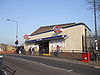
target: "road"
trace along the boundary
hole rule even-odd
[[[4,60],[3,63],[4,64],[15,70],[16,70],[16,71],[15,75],[100,75],[100,69],[95,68],[92,66],[83,65],[70,63],[65,62],[56,60],[47,59],[36,56],[31,56],[15,55],[8,55],[10,56],[5,56],[3,60]]]

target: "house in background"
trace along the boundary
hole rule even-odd
[[[54,51],[55,52],[57,48],[57,44],[60,48],[60,55],[63,56],[67,56],[74,52],[74,53],[81,54],[83,52],[87,51],[90,46],[90,40],[86,38],[90,36],[91,32],[91,30],[83,23],[70,23],[68,24],[61,24],[57,25],[45,26],[41,27],[29,35],[29,38],[26,40],[25,41],[24,47],[26,51],[28,51],[30,47],[34,48],[34,49],[37,54],[41,54],[39,53],[43,52],[43,55],[54,55]]]
[[[4,44],[0,44],[0,51],[15,51],[17,49],[15,47],[10,45]]]

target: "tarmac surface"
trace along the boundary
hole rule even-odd
[[[100,61],[96,62],[96,61],[85,62],[81,62],[81,60],[70,59],[66,58],[59,57],[49,56],[29,55],[24,55],[14,54],[10,54],[8,55],[4,55],[4,64],[7,65],[11,68],[15,70],[16,70],[16,71],[15,75],[28,75],[26,74],[33,75],[43,75],[45,74],[52,75],[50,74],[55,75],[67,75],[65,74],[72,75],[95,75],[93,74],[98,75],[100,74]],[[40,69],[41,68],[43,69]]]
[[[55,60],[62,61],[70,63],[78,64],[91,66],[100,66],[100,61],[95,61],[91,60],[93,61],[90,60],[90,62],[82,62],[81,60],[73,59],[65,58],[61,57],[49,56],[40,56],[28,55],[21,55],[24,56],[28,56],[33,57],[31,56],[36,57],[42,58]]]
[[[95,68],[99,68],[100,70],[100,61],[93,61],[87,62],[83,62],[80,60],[70,59],[61,57],[49,56],[45,56],[33,55],[19,55],[22,56],[26,56],[33,57],[42,58],[49,59],[53,60],[66,62],[76,64],[85,65],[90,66],[94,66]],[[16,54],[16,55],[20,56],[17,54]]]

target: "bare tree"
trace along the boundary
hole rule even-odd
[[[98,15],[100,16],[100,0],[95,0],[96,10]],[[94,0],[85,0],[88,4],[90,9],[93,9],[94,7]]]
[[[100,53],[100,27],[98,27],[98,47]]]

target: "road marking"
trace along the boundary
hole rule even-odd
[[[71,70],[60,68],[56,67],[47,65],[42,63],[38,63],[40,64],[47,67],[56,69],[65,71],[70,72],[74,71],[75,70]]]
[[[52,68],[65,71],[67,72],[71,72],[75,70],[71,70],[60,68],[56,67],[47,65],[45,64],[34,61],[30,61],[26,59],[17,58],[15,57],[11,57],[14,58],[19,59],[25,61],[34,63],[42,65],[46,67]]]
[[[6,71],[3,72],[5,73],[3,74],[8,75]]]
[[[8,75],[6,71],[2,70],[4,74],[4,75]]]
[[[72,72],[74,70],[68,70],[68,72]]]
[[[100,66],[94,66],[94,68],[100,69]]]

